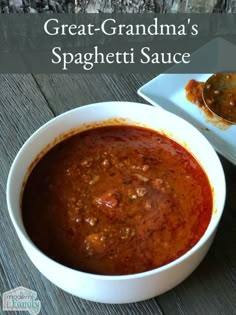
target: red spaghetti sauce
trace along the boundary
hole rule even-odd
[[[105,126],[81,132],[62,141],[46,153],[39,161],[29,176],[24,189],[22,201],[23,221],[30,237],[40,250],[53,259],[72,268],[91,273],[109,275],[122,275],[143,272],[165,265],[184,254],[198,242],[208,226],[212,213],[212,193],[208,178],[198,163],[187,150],[164,135],[146,128],[131,126]]]
[[[204,100],[203,102],[202,92],[204,84],[204,82],[201,82],[191,79],[187,84],[185,88],[186,94],[187,99],[194,104],[198,105],[200,107],[205,107]]]

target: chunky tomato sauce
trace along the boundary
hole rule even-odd
[[[204,82],[201,82],[191,79],[187,84],[185,88],[186,94],[187,99],[191,102],[199,106],[200,107],[205,107],[204,101],[203,100],[202,93],[204,85]]]
[[[140,127],[128,126],[107,126],[84,131],[61,142],[46,153],[35,166],[28,179],[23,193],[22,206],[24,224],[31,239],[43,252],[53,259],[72,268],[91,273],[110,275],[120,275],[137,273],[147,271],[171,262],[193,247],[207,229],[212,213],[212,192],[207,176],[197,162],[187,150],[167,137],[154,131]]]

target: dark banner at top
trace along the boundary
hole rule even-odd
[[[82,14],[24,15],[2,15],[0,21],[0,73],[116,73],[121,72],[132,73],[153,71],[160,73],[166,71],[170,73],[191,73],[236,72],[235,56],[236,52],[236,15],[231,14],[150,14]]]

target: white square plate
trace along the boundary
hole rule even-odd
[[[186,99],[185,91],[185,87],[189,80],[194,79],[198,81],[205,81],[212,74],[161,74],[143,86],[138,90],[138,94],[153,105],[158,105],[171,112],[183,118],[195,126],[198,130],[204,134],[218,152],[234,164],[236,165],[236,125],[232,125],[227,128],[219,127],[208,118],[200,108]],[[196,58],[197,53],[195,55]]]

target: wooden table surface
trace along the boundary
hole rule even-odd
[[[227,198],[224,213],[214,242],[207,256],[194,273],[181,284],[172,290],[158,297],[142,302],[123,305],[107,305],[86,301],[68,294],[56,287],[40,274],[28,258],[19,241],[8,214],[5,191],[8,173],[12,162],[17,152],[29,136],[38,128],[53,117],[69,109],[94,102],[115,100],[144,102],[137,95],[136,90],[146,82],[153,78],[155,74],[117,75],[33,75],[0,75],[0,241],[0,294],[4,292],[19,286],[23,286],[36,291],[42,306],[41,313],[47,315],[62,314],[103,314],[129,314],[192,315],[232,315],[236,314],[236,167],[221,157],[227,181]],[[2,312],[11,315],[15,312]],[[22,311],[15,314],[28,314]]]

